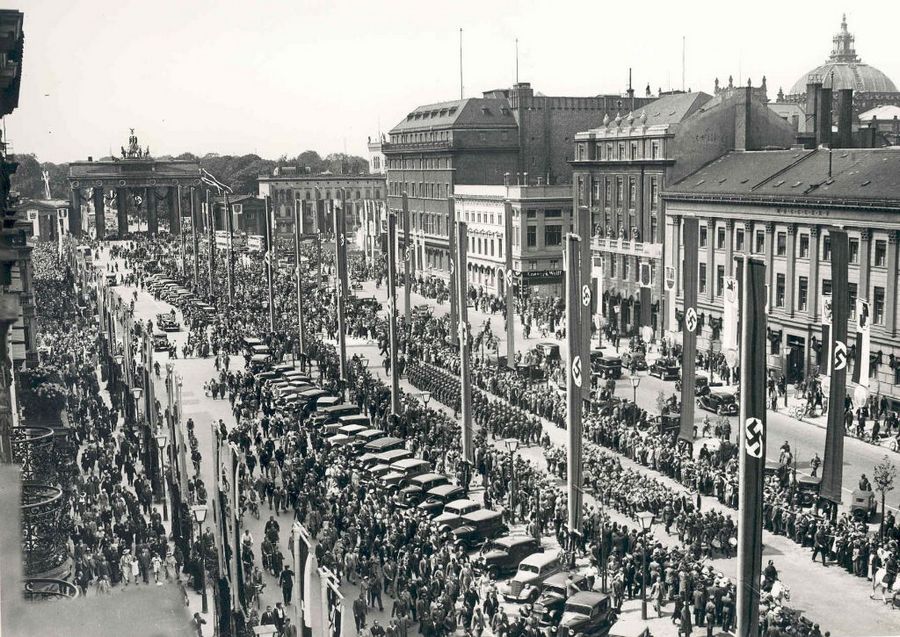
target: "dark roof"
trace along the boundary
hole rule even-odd
[[[700,92],[692,92],[665,96],[648,104],[633,114],[639,119],[644,112],[647,116],[645,122],[647,126],[672,124],[680,122],[712,99],[710,95]]]
[[[900,149],[889,148],[869,149],[835,149],[831,151],[822,148],[813,150],[733,151],[710,163],[668,188],[664,196],[671,199],[689,198],[693,195],[735,195],[745,197],[823,200],[856,200],[900,202]]]
[[[516,121],[510,109],[508,100],[504,98],[468,98],[466,99],[419,106],[410,113],[392,129],[391,133],[449,128],[517,126]]]

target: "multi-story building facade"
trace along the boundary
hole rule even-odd
[[[650,99],[614,95],[591,97],[551,97],[536,95],[528,83],[518,83],[511,89],[487,91],[483,96],[417,107],[390,131],[388,140],[380,145],[387,163],[388,207],[397,212],[402,211],[402,195],[406,193],[412,232],[424,236],[425,249],[421,261],[416,263],[417,272],[449,277],[448,238],[451,221],[448,199],[460,185],[502,185],[509,173],[511,183],[526,185],[571,184],[572,141],[576,133],[600,122],[605,115],[615,113],[625,106],[646,104]]]
[[[353,216],[348,216],[348,220],[358,218],[356,212],[363,209],[363,201],[374,201],[383,204],[386,191],[385,175],[375,174],[345,175],[326,173],[315,175],[304,174],[294,167],[279,167],[274,170],[272,175],[258,177],[259,196],[269,196],[272,204],[277,234],[293,233],[295,210],[303,208],[308,216],[305,223],[311,223],[306,227],[312,232],[316,222],[316,215],[310,213],[317,199],[332,201],[339,199],[339,192],[343,190]]]
[[[790,146],[795,138],[793,128],[764,106],[758,88],[718,89],[715,97],[702,93],[682,93],[667,95],[625,116],[606,117],[600,127],[575,135],[574,180],[575,205],[590,210],[593,234],[592,252],[594,263],[602,263],[604,314],[609,318],[618,317],[620,329],[627,334],[636,328],[640,314],[639,275],[642,263],[649,263],[651,275],[651,324],[658,332],[671,327],[664,325],[663,271],[665,206],[659,195],[669,185],[730,150]]]
[[[700,349],[718,350],[721,321],[723,279],[734,272],[734,257],[745,253],[764,258],[768,285],[769,337],[768,365],[784,372],[789,381],[795,381],[821,366],[821,297],[832,293],[829,228],[841,227],[848,232],[850,244],[850,340],[855,333],[855,298],[868,299],[872,312],[870,390],[900,403],[900,341],[898,337],[898,237],[900,233],[900,153],[891,149],[819,149],[730,153],[685,178],[662,194],[666,204],[667,244],[672,246],[666,263],[677,269],[678,300],[681,305],[681,232],[683,217],[692,216],[700,220],[698,309],[703,327],[697,342]]]
[[[514,272],[523,294],[561,296],[563,279],[562,260],[563,238],[572,228],[572,193],[569,185],[542,185],[538,186],[506,185],[458,185],[454,193],[455,207],[458,220],[467,222],[469,241],[467,258],[470,284],[492,294],[501,295],[505,292],[503,276],[506,262],[506,249],[511,248]],[[506,205],[508,201],[512,215],[512,237],[506,237]]]

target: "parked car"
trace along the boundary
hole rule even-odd
[[[703,409],[717,414],[720,413],[729,416],[737,415],[739,410],[737,402],[733,394],[721,392],[711,392],[702,396],[697,399],[697,405]]]
[[[164,332],[176,332],[181,328],[178,322],[171,313],[159,313],[156,318],[157,327]]]
[[[486,544],[482,553],[475,565],[476,570],[485,572],[493,579],[507,577],[515,573],[524,557],[543,551],[540,541],[530,536],[514,535],[506,535]]]
[[[154,351],[165,351],[169,349],[169,342],[166,333],[154,333],[152,337],[152,345]]]
[[[382,485],[388,488],[398,488],[406,480],[412,477],[431,471],[432,467],[431,463],[425,460],[418,458],[410,458],[397,461],[390,465],[391,471],[383,476],[381,480]]]
[[[486,541],[500,536],[508,532],[508,527],[503,521],[501,511],[480,509],[466,514],[462,516],[462,523],[451,531],[455,542],[466,550],[471,550],[481,545]]]
[[[461,486],[450,484],[445,484],[433,488],[427,491],[425,495],[425,499],[417,505],[419,509],[425,510],[433,517],[442,514],[444,509],[447,504],[465,497],[465,491]]]
[[[448,531],[456,528],[464,523],[464,515],[478,510],[482,508],[480,504],[470,499],[463,498],[451,501],[444,505],[443,512],[434,519],[440,529]]]
[[[624,366],[630,369],[633,367],[636,371],[646,371],[648,367],[645,354],[639,351],[637,352],[628,352],[623,355],[622,362]]]
[[[706,395],[710,392],[710,386],[708,377],[700,375],[696,375],[695,378],[695,382],[694,395],[698,397]],[[681,393],[682,384],[681,380],[676,382],[676,391]]]
[[[658,377],[662,380],[677,380],[680,376],[680,366],[672,360],[668,359],[659,359],[649,366],[649,375]]]
[[[541,552],[530,555],[521,561],[515,575],[510,581],[508,586],[503,592],[504,600],[520,603],[533,603],[539,596],[543,582],[549,577],[561,572],[563,567],[558,551],[545,553]]]
[[[395,499],[398,505],[402,507],[410,507],[415,506],[424,500],[426,492],[433,488],[449,484],[449,478],[443,474],[433,473],[424,473],[407,479],[407,485],[400,490]]]
[[[534,615],[538,617],[539,623],[544,626],[556,625],[562,615],[565,603],[572,590],[581,591],[589,590],[588,578],[584,575],[574,572],[561,572],[547,578],[544,582],[539,596],[532,608]]]
[[[597,369],[602,378],[611,379],[618,379],[621,377],[622,365],[622,360],[618,357],[605,357],[597,362]]]
[[[405,449],[398,449],[381,452],[375,451],[367,452],[358,458],[358,462],[364,469],[377,464],[385,464],[389,465],[394,462],[412,457],[413,455],[412,451]]]
[[[617,618],[609,596],[598,592],[587,591],[577,593],[566,600],[560,620],[560,625],[569,629],[572,633],[586,637],[603,637],[608,635]]]

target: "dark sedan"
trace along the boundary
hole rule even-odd
[[[702,409],[718,414],[729,416],[737,415],[739,410],[737,402],[734,395],[722,392],[711,392],[697,399],[697,405]]]
[[[515,573],[521,561],[526,557],[535,553],[543,551],[540,542],[531,536],[516,536],[508,535],[492,541],[486,544],[481,556],[476,565],[476,569],[485,571],[492,579],[509,576]]]

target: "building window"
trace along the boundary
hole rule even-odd
[[[849,238],[849,263],[859,263],[859,239],[855,238]]]
[[[650,184],[650,210],[658,210],[659,189],[658,181],[656,177],[651,177]]]
[[[630,154],[631,152],[630,159],[634,160],[638,159],[639,155],[638,154],[638,144],[635,142],[631,142],[630,149]]]
[[[809,234],[801,234],[799,238],[799,257],[804,259],[809,258]]]
[[[623,256],[622,280],[626,281],[630,280],[630,260],[628,256]]]
[[[629,204],[629,209],[634,210],[636,206],[636,180],[630,177],[629,182],[629,199],[628,206]]]
[[[599,177],[593,177],[591,181],[592,185],[592,193],[593,203],[599,202],[601,198],[601,181]]]
[[[621,208],[623,204],[624,194],[624,183],[622,177],[616,177],[616,207]]]
[[[775,293],[775,307],[784,307],[785,299],[785,275],[781,273],[776,274]]]
[[[855,283],[849,283],[848,286],[849,308],[850,310],[849,314],[851,319],[856,320],[856,304],[858,289],[858,285]]]
[[[765,251],[765,231],[760,230],[755,233],[755,253],[760,254]]]
[[[605,159],[610,160],[614,159],[613,158],[613,148],[612,144],[608,143],[607,145],[606,143],[606,151]]]
[[[544,214],[545,218],[561,218],[562,214],[561,209],[547,209]]]
[[[725,269],[723,265],[716,265],[716,296],[720,298],[723,294],[724,283],[725,273]]]
[[[545,227],[545,239],[544,237],[545,246],[549,247],[562,245],[562,227],[557,225],[550,225]]]
[[[624,160],[626,159],[625,150],[625,146],[624,142],[618,144],[618,154],[617,159],[620,160]]]
[[[830,235],[825,235],[823,241],[823,254],[822,259],[825,261],[831,261],[831,242]]]
[[[604,180],[604,187],[605,191],[604,198],[604,205],[607,209],[611,206],[612,196],[612,185],[611,180],[608,178]]]
[[[786,232],[778,232],[776,236],[776,256],[786,256]]]
[[[699,263],[699,276],[698,280],[699,284],[699,293],[705,293],[707,288],[707,265],[704,263]]]
[[[707,233],[707,226],[699,226],[699,247],[703,248],[707,247],[708,236]]]
[[[724,227],[718,227],[716,233],[716,245],[717,249],[721,250],[725,250],[726,238],[726,232]]]
[[[741,252],[744,251],[744,245],[745,233],[743,229],[736,229],[735,234],[735,251]]]
[[[526,213],[526,217],[529,219],[533,219],[536,218],[537,212],[535,209],[528,209]]]
[[[886,242],[883,240],[875,240],[874,261],[874,265],[877,267],[886,267]]]
[[[876,325],[884,325],[885,321],[885,288],[876,286],[873,292],[874,306],[873,310],[874,314],[873,320]]]
[[[800,276],[798,280],[797,306],[799,311],[806,311],[808,306],[808,278]]]
[[[659,159],[659,141],[651,141],[651,159]]]
[[[657,219],[655,215],[651,215],[650,222],[650,242],[654,244],[658,242],[658,223]]]
[[[529,225],[527,228],[527,241],[526,246],[530,248],[536,247],[536,226]]]
[[[607,260],[609,265],[609,274],[610,278],[616,278],[616,273],[617,259],[616,255],[610,255]]]
[[[831,279],[822,279],[822,296],[831,296],[832,292],[832,283]]]

